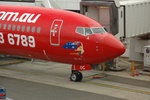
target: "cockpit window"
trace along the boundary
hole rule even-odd
[[[80,27],[77,27],[76,32],[81,34],[84,35],[84,28]]]
[[[81,27],[77,27],[76,30],[77,33],[84,35],[88,35],[93,34],[92,30],[89,28]]]
[[[94,34],[95,32],[95,34],[98,33],[106,33],[106,30],[102,27],[100,28],[91,28]]]
[[[85,35],[89,35],[93,33],[92,32],[90,28],[85,28]]]
[[[77,33],[80,34],[85,35],[83,36],[93,34],[97,34],[100,33],[98,34],[106,33],[106,30],[102,27],[90,27],[92,28],[84,27],[77,27],[76,30]]]

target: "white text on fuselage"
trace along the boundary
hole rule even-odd
[[[14,46],[21,46],[26,47],[35,48],[36,45],[34,36],[30,36],[17,34],[7,33],[9,34],[4,35],[4,33],[0,32],[0,44],[8,44]]]
[[[41,14],[26,13],[21,14],[18,12],[10,12],[0,11],[0,20],[9,21],[18,22],[31,23],[36,23],[36,22],[39,18],[41,15]]]

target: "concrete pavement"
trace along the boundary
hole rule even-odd
[[[0,76],[3,76],[31,82],[53,86],[65,88],[85,92],[95,93],[100,95],[104,95],[109,97],[122,99],[135,100],[150,100],[150,76],[141,75],[137,77],[131,77],[129,71],[119,72],[113,72],[109,71],[105,72],[99,71],[87,71],[83,72],[84,78],[82,82],[73,82],[69,81],[70,72],[71,68],[71,65],[58,63],[43,61],[42,61],[37,60],[32,63],[30,61],[26,61],[22,63],[16,64],[6,65],[0,66]],[[94,75],[98,75],[98,74],[102,77],[99,79],[93,79],[92,76]]]

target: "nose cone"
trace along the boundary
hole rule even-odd
[[[117,57],[121,55],[125,52],[125,47],[117,38],[116,39],[113,35],[109,34],[108,35],[104,37],[103,42],[103,46],[104,56],[106,60],[112,59]]]

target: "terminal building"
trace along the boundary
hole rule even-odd
[[[3,4],[19,5],[32,6],[38,6],[50,8],[64,9],[69,10],[76,11],[80,11],[80,1],[82,0],[1,0],[0,3]]]

